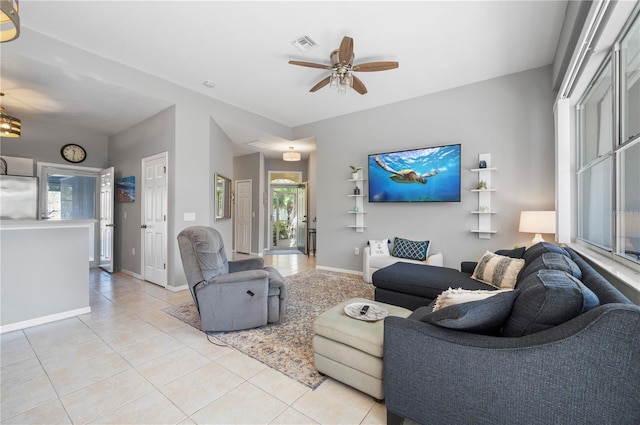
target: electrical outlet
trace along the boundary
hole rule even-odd
[[[359,247],[355,247],[354,250],[354,255],[359,255]]]

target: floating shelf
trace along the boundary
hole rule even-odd
[[[497,191],[494,187],[489,189],[470,189],[471,193],[478,193],[478,210],[470,212],[478,216],[478,229],[471,230],[472,233],[477,233],[479,238],[484,239],[490,239],[492,234],[496,234],[497,230],[491,230],[492,227],[491,220],[492,215],[498,212],[491,210],[491,198],[493,193]],[[491,153],[486,153],[478,155],[478,163],[482,162],[486,164],[487,168],[478,168],[470,169],[471,172],[478,173],[478,186],[481,181],[488,187],[492,187],[491,179],[493,172],[497,171],[497,168],[491,166]]]
[[[357,232],[363,232],[366,227],[364,224],[364,214],[366,214],[363,207],[364,203],[364,187],[360,187],[361,193],[356,195],[357,194],[348,194],[347,197],[353,198],[354,202],[354,209],[346,212],[350,215],[351,213],[355,220],[355,224],[351,225],[348,225],[348,228],[353,228]],[[360,186],[364,186],[364,184],[358,184],[363,183],[367,180],[363,178],[358,178],[356,179],[348,179],[347,181],[354,183],[354,188]],[[354,211],[357,209],[359,211]]]

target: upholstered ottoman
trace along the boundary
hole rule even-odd
[[[385,308],[390,316],[407,317],[411,314],[411,310],[374,301],[358,298],[354,298],[339,304],[321,314],[313,323],[313,333],[314,363],[317,370],[335,379],[370,395],[376,399],[380,400],[384,399],[383,380],[383,354],[384,320],[371,322],[355,319],[345,314],[344,307],[352,303],[364,303],[373,304]]]

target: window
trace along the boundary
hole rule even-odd
[[[578,239],[619,256],[640,263],[640,18],[636,15],[635,20],[622,35],[611,54],[593,80],[577,105],[578,143]]]

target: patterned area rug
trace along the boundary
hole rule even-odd
[[[313,363],[312,334],[312,324],[315,318],[334,305],[355,297],[373,299],[374,289],[372,285],[364,283],[361,276],[338,273],[321,270],[312,270],[285,277],[288,295],[285,315],[280,323],[268,325],[260,328],[230,332],[213,332],[209,335],[312,388],[322,383],[325,377],[316,370]],[[200,330],[200,319],[193,302],[162,309],[164,312]]]

